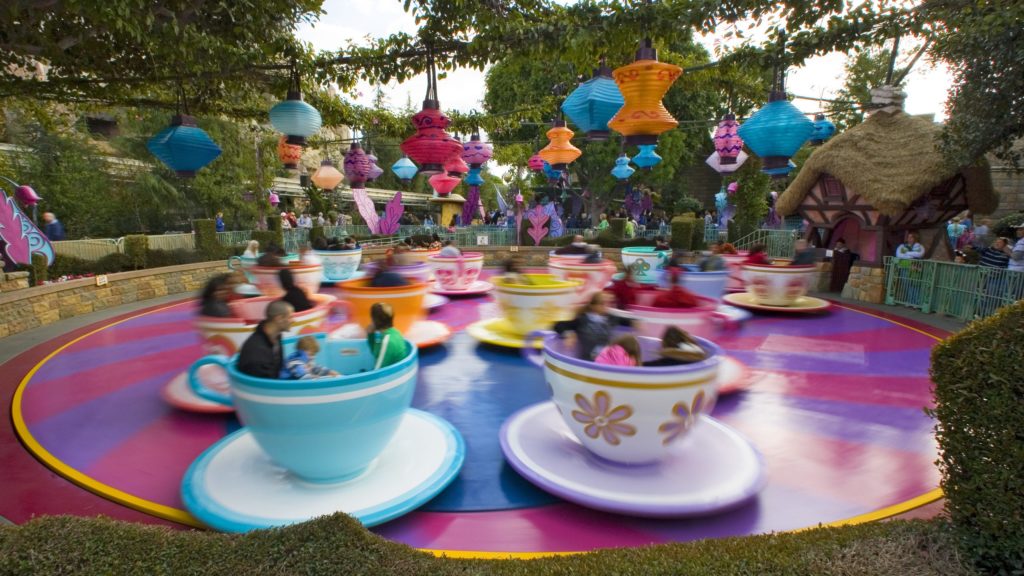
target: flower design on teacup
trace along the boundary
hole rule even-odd
[[[769,282],[766,278],[757,277],[750,280],[749,285],[756,298],[763,299],[767,299],[769,296]]]
[[[213,355],[218,354],[228,356],[233,355],[237,350],[235,343],[229,338],[221,334],[213,334],[206,337],[203,343],[204,351],[208,354]]]
[[[446,289],[453,288],[456,284],[458,279],[455,276],[452,270],[443,268],[435,271],[435,276],[441,287]]]
[[[794,278],[789,280],[786,286],[785,295],[787,299],[794,299],[806,291],[806,283],[804,278]]]
[[[696,423],[698,416],[702,413],[709,413],[713,407],[713,402],[704,403],[706,398],[704,391],[699,391],[694,397],[691,404],[684,402],[677,402],[671,410],[672,420],[665,422],[659,426],[658,431],[667,436],[662,440],[663,445],[667,445],[680,437]]]
[[[634,261],[631,267],[635,276],[640,277],[646,277],[646,272],[650,270],[651,266],[645,259],[641,257]]]
[[[581,394],[575,394],[575,401],[580,410],[573,410],[572,415],[575,420],[584,425],[584,434],[593,439],[600,437],[612,446],[620,445],[620,436],[628,437],[636,435],[636,428],[632,425],[624,423],[633,415],[633,409],[628,405],[612,406],[610,395],[603,391],[597,391],[592,402]]]

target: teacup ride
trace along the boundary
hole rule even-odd
[[[741,292],[745,291],[745,283],[743,275],[743,266],[749,256],[749,251],[739,251],[735,254],[720,254],[727,264],[727,269],[730,273],[727,285],[727,291],[732,292]]]
[[[643,284],[658,284],[661,272],[665,267],[671,254],[671,250],[658,250],[654,247],[648,246],[622,248],[620,255],[623,265],[632,270],[634,280]]]
[[[728,294],[723,298],[726,303],[755,311],[790,313],[814,313],[826,311],[831,307],[831,302],[823,299],[805,295],[815,278],[818,271],[816,265],[785,265],[775,264],[765,265],[747,264],[742,268],[746,285],[746,292]]]
[[[587,263],[581,260],[567,259],[557,257],[549,259],[548,266],[548,273],[562,280],[577,280],[581,283],[577,290],[577,295],[574,305],[579,306],[589,301],[593,294],[604,289],[615,272],[617,266],[610,260],[602,260],[596,263]]]
[[[451,337],[451,330],[442,322],[425,320],[424,300],[427,293],[427,284],[421,282],[394,287],[373,287],[366,278],[341,282],[337,285],[342,301],[341,306],[347,309],[346,323],[331,333],[332,338],[349,339],[366,338],[365,327],[371,323],[370,310],[374,303],[385,303],[391,305],[394,315],[394,326],[408,340],[420,348],[441,344]]]
[[[196,371],[205,365],[216,365],[228,373],[229,392],[208,389],[196,380],[194,392],[212,402],[234,405],[244,427],[213,444],[192,463],[181,482],[181,497],[188,511],[208,526],[221,531],[236,532],[293,524],[340,511],[351,515],[369,527],[404,515],[432,499],[455,478],[464,460],[465,446],[460,434],[448,421],[410,407],[418,376],[418,351],[409,344],[406,358],[390,366],[374,370],[375,359],[364,340],[333,340],[320,333],[317,363],[339,372],[340,376],[295,380],[257,378],[237,371],[237,357],[206,356],[192,370]],[[285,354],[293,351],[296,337],[284,339]]]
[[[264,320],[266,306],[278,298],[265,296],[228,302],[235,316],[230,318],[197,316],[195,325],[201,336],[205,353],[231,356],[238,352],[260,322]],[[171,405],[186,411],[213,413],[231,412],[233,408],[220,403],[211,402],[194,394],[189,382],[190,372],[186,371],[173,378],[161,391],[162,398]],[[292,315],[292,328],[285,335],[316,333],[322,329],[330,313],[337,303],[337,297],[324,294],[316,294],[309,296],[315,307]],[[205,387],[226,392],[228,384],[226,374],[216,366],[206,365],[192,374]]]
[[[434,284],[430,289],[432,293],[447,296],[468,296],[484,294],[492,290],[495,285],[479,278],[483,268],[484,254],[477,252],[464,252],[460,256],[450,257],[437,255],[431,256],[427,259],[435,279]]]
[[[309,296],[318,293],[323,276],[323,264],[306,264],[294,262],[287,266],[262,266],[256,265],[249,268],[248,273],[253,277],[253,282],[265,296],[280,298],[285,293],[280,283],[279,273],[283,268],[291,271],[296,286],[301,287]]]
[[[432,281],[432,273],[431,268],[427,263],[421,262],[413,262],[415,263],[404,265],[391,265],[388,270],[401,276],[411,283],[428,283],[428,286]],[[423,305],[424,309],[433,310],[449,302],[449,299],[444,296],[429,292],[425,295]],[[364,267],[368,275],[372,276],[380,266],[381,261],[368,262]]]
[[[542,343],[538,340],[527,341],[526,336],[533,331],[551,329],[556,322],[572,319],[576,312],[574,305],[581,282],[577,280],[562,280],[550,274],[522,274],[525,283],[513,283],[504,277],[494,277],[494,296],[502,313],[501,317],[478,321],[467,327],[467,332],[481,342],[504,347],[519,348],[526,346],[540,347]]]
[[[313,254],[321,259],[323,268],[322,283],[331,284],[351,279],[362,278],[366,272],[359,271],[358,268],[362,258],[362,248],[356,248],[348,250],[313,250]]]
[[[526,348],[523,355],[542,370],[552,392],[552,401],[531,405],[511,415],[502,426],[499,439],[507,462],[527,480],[551,494],[589,508],[631,516],[654,517],[704,516],[732,509],[752,500],[765,485],[764,466],[759,452],[736,431],[709,416],[719,393],[722,349],[708,340],[697,340],[709,357],[697,363],[655,367],[632,367],[604,365],[575,358],[562,340],[549,333],[543,336],[543,351]],[[662,343],[656,339],[639,337],[644,361],[654,359]]]
[[[402,256],[406,264],[421,263],[429,265],[429,260],[431,257],[439,255],[441,248],[433,249],[415,248],[404,252]],[[428,281],[434,281],[433,272],[431,270],[431,275],[428,279]]]
[[[227,266],[230,270],[235,271],[242,270],[245,274],[250,283],[254,283],[254,277],[250,274],[249,269],[257,265],[258,257],[248,257],[244,256],[232,256],[227,259]],[[292,253],[287,255],[285,258],[288,262],[298,261],[300,255]]]
[[[589,255],[585,253],[573,254],[574,253],[566,254],[558,254],[556,249],[549,251],[549,261],[556,258],[565,259],[576,261],[581,261],[585,259]]]

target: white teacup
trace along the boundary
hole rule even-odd
[[[464,252],[461,256],[451,257],[437,255],[428,257],[428,261],[433,271],[438,289],[446,291],[460,291],[469,290],[478,279],[483,267],[484,255],[478,252]]]
[[[573,259],[552,258],[547,265],[549,273],[563,280],[577,280],[582,283],[578,288],[575,302],[577,306],[588,302],[592,295],[596,292],[604,289],[617,269],[611,260],[602,260],[597,263],[587,263]]]
[[[769,306],[789,306],[795,303],[797,299],[805,295],[814,278],[817,269],[816,265],[765,265],[745,264],[742,269],[747,292],[751,294],[757,304]]]
[[[327,282],[339,282],[349,279],[357,270],[361,260],[362,252],[361,247],[349,250],[313,250],[314,254],[322,260],[323,270],[323,280]]]
[[[293,264],[286,267],[273,267],[253,266],[248,269],[249,274],[264,296],[281,297],[285,292],[280,284],[279,274],[282,269],[286,268],[291,271],[296,286],[300,287],[309,295],[318,293],[323,275],[323,264]]]

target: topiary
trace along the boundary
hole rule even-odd
[[[695,219],[695,221],[692,232],[691,250],[703,250],[707,247],[707,243],[705,239],[705,230],[704,221],[701,219]]]
[[[314,226],[310,228],[308,235],[308,241],[311,247],[316,245],[316,240],[322,238],[326,238],[325,228],[322,226]]]
[[[626,220],[623,218],[609,218],[609,227],[602,233],[610,235],[612,238],[623,239],[625,236],[625,224]]]
[[[284,247],[285,245],[284,236],[281,218],[279,215],[272,215],[267,217],[267,225],[268,231],[274,234],[272,243],[280,247]],[[267,245],[261,242],[261,247],[265,247]]]
[[[34,252],[31,257],[30,276],[31,274],[30,283],[34,285],[43,285],[48,279],[48,268],[46,256]]]
[[[124,240],[124,244],[125,254],[127,255],[132,268],[136,270],[146,268],[147,264],[148,236],[144,235],[127,235]]]
[[[1024,300],[1005,307],[989,318],[976,322],[933,348],[931,373],[937,407],[927,412],[937,419],[936,434],[941,453],[942,487],[946,497],[946,509],[963,548],[984,574],[1024,574],[1024,440],[1021,435],[1024,428],[1024,379],[1021,372],[1021,360],[1024,356]]]
[[[79,274],[84,273],[91,272],[95,274],[111,274],[130,270],[132,266],[131,260],[127,254],[119,253],[111,253],[99,259],[91,266],[91,270],[86,271],[74,272]]]
[[[204,220],[193,220],[193,228],[195,232],[195,241],[196,251],[203,255],[206,259],[211,261],[224,258],[222,247],[218,239],[216,229],[216,224],[214,220],[204,219]]]
[[[283,239],[279,239],[279,234],[269,230],[254,230],[251,234],[251,240],[256,240],[259,244],[259,251],[264,253],[269,245],[274,244],[280,247],[283,247]]]
[[[1015,239],[1015,226],[1024,223],[1024,210],[1016,213],[1005,216],[997,221],[992,227],[991,232],[996,237],[1006,237],[1011,239]]]
[[[694,229],[697,221],[692,214],[674,217],[671,222],[671,228],[672,232],[670,244],[673,249],[682,250],[691,250],[692,246]]]

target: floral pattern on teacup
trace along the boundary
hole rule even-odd
[[[680,437],[696,423],[698,416],[702,413],[710,413],[713,407],[713,402],[705,402],[706,397],[704,391],[699,391],[694,397],[689,405],[685,402],[677,402],[671,410],[672,420],[663,423],[658,427],[658,432],[666,435],[661,444],[667,445]]]
[[[597,391],[592,402],[581,394],[575,394],[575,401],[580,410],[573,410],[572,415],[575,420],[584,425],[584,434],[593,439],[600,437],[610,445],[615,446],[620,444],[620,436],[632,436],[636,435],[636,429],[633,425],[624,423],[633,415],[633,409],[628,405],[623,405],[612,407],[612,401],[610,395],[603,391]]]

